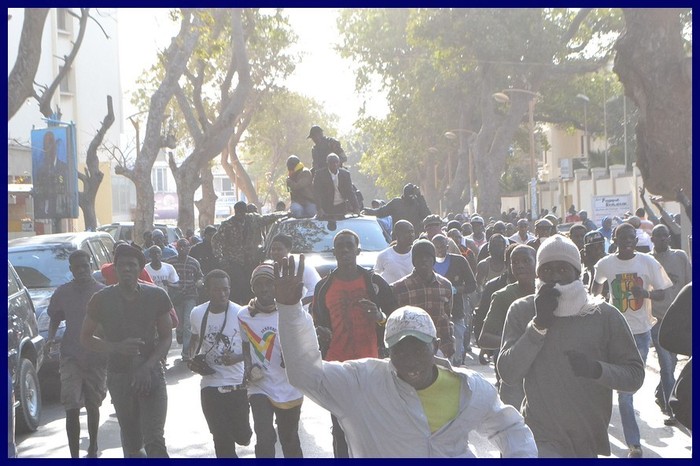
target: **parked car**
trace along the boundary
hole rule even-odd
[[[134,241],[133,236],[134,222],[117,222],[110,224],[101,226],[97,228],[97,231],[103,231],[108,233],[113,237],[114,241],[122,240],[127,242],[136,241],[137,244],[141,244],[142,238],[135,239]],[[165,235],[168,244],[173,244],[179,239],[185,237],[178,226],[155,223],[154,228],[160,229]]]
[[[374,217],[358,216],[360,217],[349,217],[338,220],[320,220],[312,218],[301,219],[291,218],[278,221],[270,227],[265,242],[265,253],[268,258],[271,240],[278,234],[284,234],[291,237],[293,243],[292,254],[304,253],[306,265],[315,267],[321,277],[325,276],[336,267],[336,262],[333,252],[333,240],[336,233],[343,229],[350,229],[359,235],[361,251],[357,259],[357,264],[372,270],[376,262],[377,255],[389,246],[390,238],[385,235],[384,231]]]
[[[40,334],[47,340],[50,320],[46,311],[52,295],[56,288],[72,279],[72,274],[69,269],[68,256],[77,249],[84,250],[90,254],[92,272],[99,270],[102,265],[112,262],[112,252],[115,242],[109,234],[102,232],[83,232],[42,235],[15,239],[8,241],[8,258],[28,290],[34,306]],[[60,351],[60,345],[54,345],[40,373],[41,377],[50,376],[57,376]],[[55,337],[57,343],[62,339],[65,328],[65,322],[61,322]]]
[[[8,367],[12,384],[12,392],[14,396],[13,408],[15,427],[19,433],[37,431],[41,415],[42,402],[38,373],[43,364],[45,339],[40,334],[31,298],[27,289],[10,262],[8,260]]]

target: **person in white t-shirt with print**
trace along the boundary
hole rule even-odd
[[[408,220],[400,220],[396,222],[392,231],[392,237],[395,241],[394,245],[380,252],[377,257],[374,270],[388,283],[390,284],[412,273],[413,269],[412,256],[411,251],[413,242],[415,238],[415,233],[413,225]]]
[[[640,354],[645,364],[651,343],[651,330],[657,320],[652,314],[652,301],[664,301],[666,289],[672,287],[673,283],[659,262],[649,254],[636,252],[637,236],[634,226],[626,222],[617,227],[614,238],[618,253],[601,258],[595,267],[595,284],[593,288],[593,295],[602,295],[603,285],[607,280],[609,287],[609,303],[614,306],[625,316],[636,342]],[[618,392],[618,401],[625,439],[629,449],[628,457],[643,457],[640,442],[640,434],[633,407],[633,393]]]
[[[154,284],[168,292],[168,286],[176,285],[179,281],[179,277],[173,265],[168,263],[162,262],[162,251],[159,245],[153,245],[148,250],[150,259],[151,259],[150,263],[146,264],[145,268],[153,280]]]
[[[213,438],[217,458],[237,458],[235,445],[249,445],[252,433],[249,421],[249,407],[244,376],[244,360],[240,330],[237,315],[242,307],[229,300],[230,286],[230,277],[222,270],[216,269],[209,272],[204,279],[204,283],[211,300],[193,308],[189,319],[192,333],[191,347],[196,349],[197,354],[203,354],[207,363],[215,372],[210,375],[203,375],[201,382],[201,404],[203,412]]]
[[[303,394],[288,382],[278,336],[278,313],[274,295],[274,269],[272,264],[262,264],[254,269],[251,279],[251,287],[255,296],[248,305],[240,310],[238,317],[242,337],[246,368],[249,382],[248,391],[249,402],[252,410],[256,439],[255,452],[256,458],[275,458],[275,444],[278,435],[284,458],[303,458],[298,431]],[[276,434],[273,418],[277,426]]]

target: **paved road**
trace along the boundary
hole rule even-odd
[[[170,455],[174,458],[215,458],[213,443],[200,407],[199,392],[199,377],[177,361],[180,350],[175,343],[169,354],[167,374],[169,402],[165,436]],[[644,385],[635,397],[636,409],[640,411],[639,421],[645,458],[691,458],[691,434],[683,428],[663,426],[664,417],[654,402],[653,392],[658,380],[658,369],[653,348],[649,355],[649,364]],[[32,434],[18,437],[18,456],[30,458],[70,458],[65,435],[64,410],[56,400],[45,400],[42,423],[38,431]],[[305,457],[332,458],[332,443],[330,431],[330,414],[306,398],[303,405],[300,434]],[[101,409],[100,448],[102,458],[122,458],[117,419],[113,415],[113,410],[108,396]],[[622,431],[615,395],[614,406],[609,432],[613,457],[626,457],[627,452]],[[475,435],[470,439],[478,455],[482,457],[498,457],[498,451],[484,438]],[[481,373],[493,383],[495,379],[492,367],[482,366],[476,361],[469,361],[468,367]],[[88,445],[85,410],[81,414],[81,450],[84,455]],[[238,456],[245,458],[254,458],[254,435],[250,446],[238,448]],[[282,457],[281,449],[277,444],[277,457]],[[685,360],[679,364],[678,372]]]

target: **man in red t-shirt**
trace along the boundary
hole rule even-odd
[[[378,341],[383,341],[383,326],[388,315],[396,309],[396,302],[388,284],[378,275],[357,265],[357,256],[360,251],[359,237],[355,232],[346,229],[338,232],[334,239],[334,253],[337,263],[337,268],[317,284],[311,308],[322,352],[326,361],[341,361],[371,357],[376,358],[384,354],[384,348],[379,348]],[[331,415],[333,426],[333,449],[336,458],[345,458],[349,456],[344,434],[336,418]]]

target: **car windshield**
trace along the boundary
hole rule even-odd
[[[72,274],[69,269],[68,256],[76,249],[63,246],[53,246],[49,247],[32,249],[24,249],[20,251],[8,250],[8,258],[23,282],[27,288],[38,288],[57,287],[69,281],[73,278]]]
[[[380,251],[385,249],[389,246],[381,228],[377,222],[358,219],[347,219],[335,222],[331,221],[320,221],[312,219],[302,219],[282,222],[272,234],[284,234],[290,236],[293,242],[292,253],[316,253],[333,252],[333,240],[336,233],[343,229],[350,229],[359,235],[361,248],[364,251]]]

